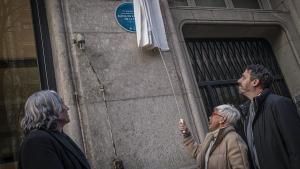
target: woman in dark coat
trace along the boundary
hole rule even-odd
[[[48,90],[40,91],[33,94],[29,97],[25,105],[25,114],[21,122],[21,127],[24,131],[25,137],[21,145],[19,153],[19,169],[91,169],[85,156],[78,146],[63,132],[63,127],[70,121],[68,113],[69,108],[64,103],[60,96],[56,92]]]

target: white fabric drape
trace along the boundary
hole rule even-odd
[[[143,48],[152,49],[156,47],[160,48],[163,52],[169,50],[168,43],[166,37],[166,35],[160,7],[159,0],[133,0],[135,21],[136,26],[137,42],[138,46]]]

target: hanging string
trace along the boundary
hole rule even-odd
[[[180,118],[182,117],[181,110],[180,112],[178,101],[176,97],[176,96],[173,84],[171,79],[170,74],[168,69],[164,58],[161,50],[158,46],[157,48],[158,50],[163,64],[166,72],[167,74],[168,79],[172,90],[173,95],[176,105],[178,114]],[[147,22],[150,24],[150,28],[152,28],[153,27],[152,22],[150,22],[151,19],[150,18],[147,11],[151,11],[147,8],[147,6],[144,1],[140,1],[141,3],[145,3],[143,5],[145,8],[144,9],[146,17]],[[153,35],[154,41],[152,42],[158,42],[157,39],[156,35],[151,31],[150,30],[150,34]]]
[[[158,50],[160,54],[161,59],[163,63],[165,70],[167,74],[168,79],[172,90],[173,95],[176,105],[179,116],[182,117],[181,115],[181,111],[180,111],[178,102],[175,92],[174,88],[170,75],[169,71],[165,62],[165,59],[163,57],[162,52],[160,48],[158,48]]]

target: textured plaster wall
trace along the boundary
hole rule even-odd
[[[180,82],[181,77],[172,53],[172,44],[170,44],[171,51],[161,53],[165,59],[171,78],[182,115],[177,112],[175,101],[166,72],[158,51],[144,51],[138,48],[135,33],[126,32],[115,22],[114,11],[120,1],[100,0],[66,0],[61,2],[64,21],[66,31],[67,45],[70,51],[70,60],[72,67],[71,73],[74,77],[75,91],[79,97],[79,112],[81,119],[83,137],[83,143],[93,168],[97,169],[101,168],[108,169],[112,167],[112,162],[115,157],[112,141],[114,141],[117,158],[122,160],[126,169],[168,169],[181,168],[192,165],[193,161],[186,154],[181,143],[182,139],[177,128],[177,124],[180,117],[186,118],[186,107],[183,98],[184,93]],[[80,51],[72,42],[73,33],[81,33],[85,36],[86,46],[85,51]],[[106,102],[100,87],[104,85]]]

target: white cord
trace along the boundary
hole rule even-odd
[[[182,117],[181,115],[181,111],[180,111],[178,102],[176,96],[173,84],[170,76],[169,71],[167,67],[164,59],[160,48],[158,48],[163,64],[167,74],[168,78],[172,91],[175,101],[178,113],[180,117]]]
[[[165,69],[167,74],[168,78],[172,91],[175,101],[178,113],[180,117],[182,117],[181,114],[179,107],[179,105],[176,97],[175,92],[172,81],[170,76],[169,71],[167,67],[164,59],[160,48],[158,47],[157,47],[159,51],[160,55],[161,58]],[[150,25],[150,28],[154,27],[153,26],[151,21],[150,23],[151,18],[149,16],[147,12],[145,12],[146,17],[147,21]],[[141,0],[141,3],[145,3],[143,4],[144,8],[145,6],[144,11],[149,11],[146,4],[143,0]],[[154,33],[151,30],[151,36],[152,34],[154,39],[153,43],[158,42],[156,37]]]

